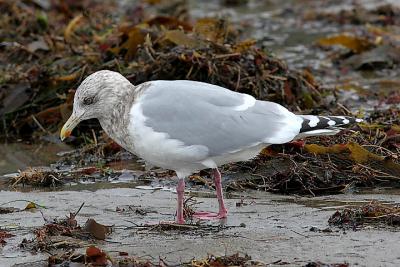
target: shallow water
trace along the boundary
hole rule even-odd
[[[63,143],[61,144],[48,143],[28,144],[20,142],[22,143],[16,143],[0,144],[0,175],[17,172],[19,170],[23,170],[28,167],[43,166],[48,166],[61,158],[56,154],[60,152],[71,150],[69,146]]]

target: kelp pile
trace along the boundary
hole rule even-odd
[[[16,134],[23,136],[55,134],[70,113],[74,91],[85,76],[97,70],[104,69],[119,71],[134,84],[157,79],[185,79],[203,81],[223,86],[236,91],[252,94],[260,99],[276,101],[297,110],[321,107],[330,103],[325,103],[323,96],[324,92],[308,72],[290,70],[282,61],[255,46],[255,40],[242,40],[238,31],[224,19],[206,18],[190,21],[185,10],[186,1],[141,1],[135,6],[129,6],[127,14],[118,18],[112,15],[120,12],[114,2],[98,2],[89,0],[73,4],[51,4],[43,7],[32,1],[4,1],[0,2],[4,14],[0,20],[1,30],[1,43],[0,58],[1,66],[0,114],[2,121],[1,134],[9,136]],[[96,127],[98,125],[90,122],[86,126]]]
[[[100,5],[90,1],[67,3],[55,1],[50,4],[42,6],[37,1],[0,1],[0,7],[3,12],[0,21],[1,28],[0,47],[0,88],[0,114],[2,121],[1,133],[11,137],[18,132],[25,136],[50,134],[59,128],[59,124],[69,116],[73,97],[73,90],[81,78],[89,72],[94,71],[101,61],[101,55],[95,33],[99,34],[109,29],[107,25],[112,24],[112,18],[105,15],[108,10],[112,11],[114,6],[109,3]],[[83,10],[87,10],[86,14],[82,14]],[[79,38],[79,44],[76,43]]]
[[[359,187],[388,186],[398,186],[400,179],[400,156],[399,139],[400,133],[398,111],[392,119],[393,124],[384,124],[378,120],[373,124],[364,124],[345,131],[333,137],[315,137],[281,146],[272,146],[264,150],[254,161],[230,165],[225,168],[227,176],[235,179],[228,179],[227,188],[233,190],[240,190],[248,188],[279,193],[293,193],[313,195],[332,193],[339,193]],[[388,117],[392,113],[386,112],[386,122]]]

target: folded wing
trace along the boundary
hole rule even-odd
[[[181,142],[186,146],[205,146],[208,150],[207,157],[218,156],[238,151],[262,144],[279,144],[289,142],[299,134],[303,119],[290,112],[280,105],[271,102],[259,101],[248,95],[237,93],[221,87],[194,81],[154,81],[141,98],[140,102],[145,125],[152,128],[155,132],[165,134],[168,138]]]

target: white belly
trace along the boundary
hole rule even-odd
[[[260,152],[263,148],[267,146],[267,144],[261,144],[256,146],[238,151],[234,153],[231,153],[220,156],[213,157],[211,158],[216,164],[218,166],[229,163],[237,162],[242,161],[246,161],[255,158]]]

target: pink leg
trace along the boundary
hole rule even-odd
[[[217,169],[213,169],[213,173],[214,181],[216,189],[217,197],[219,205],[219,211],[218,213],[204,212],[196,212],[194,215],[195,218],[208,220],[213,219],[219,219],[226,218],[227,216],[227,210],[225,206],[222,189],[221,179],[221,175],[218,169],[216,168]]]
[[[214,181],[215,183],[217,196],[219,204],[219,210],[218,214],[220,218],[226,218],[227,216],[227,210],[225,206],[222,189],[221,176],[221,174],[217,168],[213,170]]]
[[[178,197],[177,200],[177,220],[176,220],[178,224],[184,224],[185,222],[183,214],[183,207],[185,183],[184,178],[180,178],[176,189]]]

